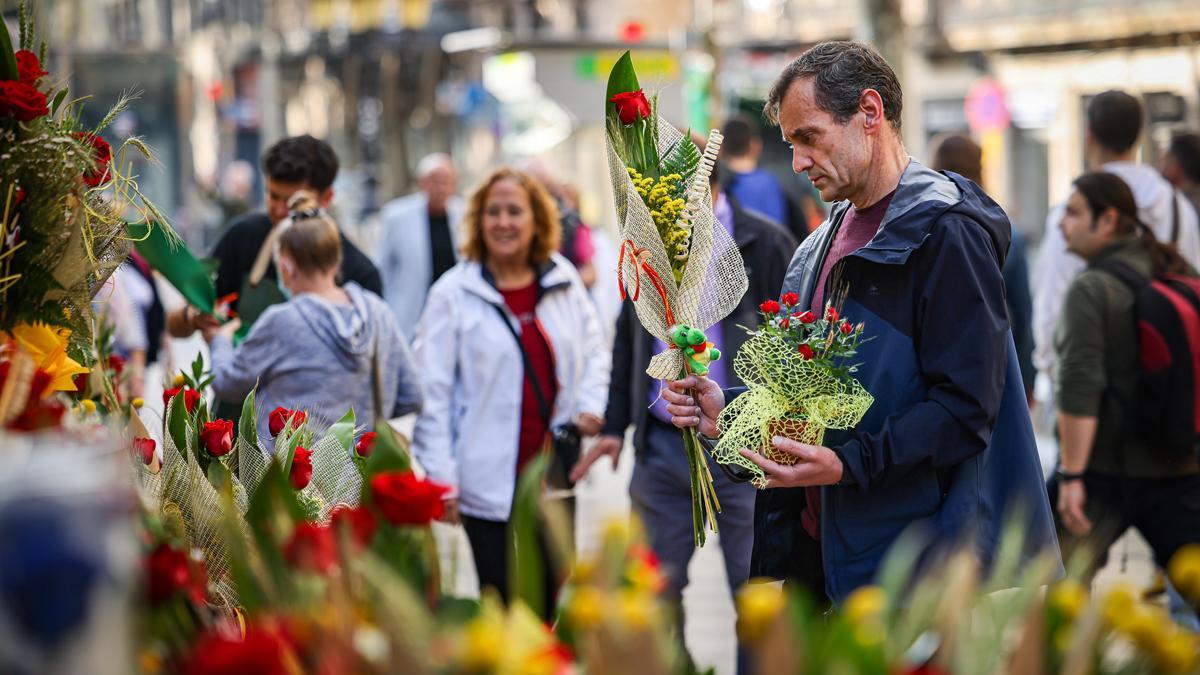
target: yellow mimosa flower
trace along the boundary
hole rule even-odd
[[[782,590],[770,584],[752,582],[743,586],[737,597],[738,633],[745,642],[752,643],[762,639],[770,625],[778,618],[786,603],[786,598]]]
[[[847,599],[843,608],[844,615],[853,623],[858,623],[879,618],[888,607],[888,599],[886,593],[880,588],[876,586],[864,586],[854,591]]]

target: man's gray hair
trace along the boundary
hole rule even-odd
[[[865,44],[847,41],[830,41],[815,45],[785,67],[773,84],[763,110],[764,117],[772,124],[778,125],[781,101],[793,83],[801,78],[812,77],[814,81],[817,105],[841,124],[845,124],[859,109],[859,103],[862,92],[868,89],[874,89],[882,99],[885,117],[898,133],[901,127],[901,116],[903,97],[901,86],[893,69],[875,49]]]
[[[447,154],[438,152],[427,155],[421,159],[416,168],[416,175],[417,179],[423,179],[438,169],[444,167],[449,168],[452,172],[454,168],[451,157]]]

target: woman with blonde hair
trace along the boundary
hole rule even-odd
[[[610,368],[610,351],[585,288],[572,264],[556,252],[560,241],[559,217],[553,200],[542,185],[522,171],[507,166],[494,171],[471,196],[465,221],[463,260],[433,284],[417,329],[414,351],[427,401],[414,429],[413,452],[433,479],[454,487],[447,501],[447,520],[464,524],[482,586],[492,586],[507,598],[509,539],[507,529],[518,475],[537,454],[551,447],[550,437],[594,436],[601,428]],[[547,601],[553,598],[554,579],[547,573]]]
[[[241,344],[234,348],[232,337],[239,326],[236,320],[204,334],[210,344],[214,391],[225,401],[241,401],[257,383],[258,436],[271,448],[267,415],[278,406],[306,412],[311,425],[319,429],[333,423],[352,407],[361,422],[417,411],[423,399],[407,345],[383,299],[352,282],[339,287],[337,278],[343,256],[338,226],[309,193],[302,191],[290,198],[288,220],[280,226],[274,252],[281,290],[289,299],[262,312]],[[382,385],[380,401],[375,402],[375,370]]]

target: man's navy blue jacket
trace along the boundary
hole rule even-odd
[[[841,313],[852,322],[864,322],[867,340],[859,349],[857,378],[876,400],[854,431],[827,431],[824,444],[836,450],[844,461],[844,484],[821,489],[821,549],[829,597],[839,603],[854,588],[874,582],[886,552],[902,533],[912,528],[936,554],[958,546],[972,546],[986,566],[993,558],[1005,521],[1019,505],[1026,538],[1026,555],[1059,551],[1007,315],[1001,267],[1010,243],[1011,226],[1003,210],[976,185],[958,175],[937,173],[913,160],[905,170],[877,234],[867,245],[835,264],[823,297],[830,298],[841,288],[847,294]],[[757,501],[752,575],[788,578],[798,537],[806,537],[799,522],[805,501],[803,488],[764,490]],[[825,256],[849,205],[837,204],[824,224],[802,243],[792,259],[782,290],[798,292],[803,307],[810,303]]]

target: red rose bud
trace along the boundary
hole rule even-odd
[[[113,354],[108,357],[108,369],[112,371],[115,376],[120,376],[126,363],[126,359],[118,354]]]
[[[14,194],[12,206],[14,209],[20,205],[24,200],[26,195],[26,191],[21,187],[17,186],[14,191]]]
[[[36,54],[28,50],[19,50],[14,54],[18,70],[18,81],[35,87],[41,77],[49,74],[47,71],[43,70]]]
[[[651,112],[649,103],[644,94],[642,89],[633,92],[617,93],[609,101],[615,105],[621,124],[631,125],[638,121],[649,117]]]
[[[377,436],[377,432],[365,432],[358,440],[355,445],[355,449],[358,455],[363,458],[369,458],[373,451]]]
[[[132,445],[136,456],[138,456],[145,465],[150,465],[154,459],[156,446],[156,440],[149,438],[133,438]]]
[[[220,419],[205,423],[200,433],[200,439],[207,453],[213,457],[220,457],[229,453],[232,448],[233,423],[228,420]]]
[[[181,387],[170,388],[164,389],[162,396],[163,400],[164,408],[168,406],[171,400],[181,391]]]
[[[790,322],[789,318],[785,318],[780,321],[780,327],[785,329],[789,328],[790,324]]]
[[[806,360],[810,360],[814,358],[814,352],[810,346],[806,344],[801,344],[798,349],[799,354]]]
[[[806,324],[812,324],[815,320],[815,315],[810,311],[806,311],[796,316],[796,317],[800,322]]]
[[[371,489],[372,503],[389,522],[396,525],[425,525],[443,515],[444,511],[443,497],[450,488],[430,481],[419,479],[410,471],[378,474],[371,479]]]
[[[845,335],[849,335],[853,332],[854,328],[853,326],[844,320],[843,320],[839,327],[840,331]]]
[[[825,316],[826,321],[832,323],[837,322],[839,318],[839,314],[835,308],[830,305],[827,309]]]
[[[864,332],[863,331],[865,327],[864,323],[860,322],[855,327],[855,332],[858,333]]]
[[[49,109],[45,95],[30,83],[18,81],[0,80],[0,116],[6,116],[14,118],[20,122],[27,122],[49,114]]]
[[[146,558],[147,590],[151,604],[157,605],[168,601],[181,592],[189,595],[196,604],[204,601],[206,590],[205,572],[203,566],[190,560],[185,552],[174,549],[164,542],[158,545]]]
[[[790,307],[798,304],[798,296],[795,292],[790,292],[784,294],[781,298],[781,302],[785,305]]]
[[[291,565],[297,569],[322,574],[328,573],[336,567],[337,559],[336,541],[330,528],[309,522],[300,522],[284,548],[284,556]]]
[[[377,525],[375,518],[366,507],[351,507],[345,504],[340,504],[334,508],[330,515],[330,527],[335,533],[341,531],[342,528],[349,528],[350,540],[359,548],[364,548],[369,545],[374,535]]]
[[[310,483],[313,471],[313,466],[311,460],[311,451],[303,447],[297,446],[295,450],[290,470],[289,477],[291,483],[294,489],[298,490],[302,490]]]
[[[768,300],[760,304],[759,309],[760,312],[770,315],[777,314],[781,308],[779,303],[773,300]]]
[[[94,168],[86,172],[83,177],[84,182],[90,187],[96,187],[105,183],[110,179],[110,165],[112,158],[111,146],[99,135],[85,132],[76,132],[76,137],[91,148],[92,156],[95,163]]]
[[[301,411],[290,410],[282,407],[278,407],[269,414],[269,430],[273,438],[279,435],[291,420],[291,428],[295,429],[305,423],[306,419],[306,414]]]
[[[200,393],[194,389],[188,388],[183,392],[185,407],[189,414],[193,413],[201,398]]]

